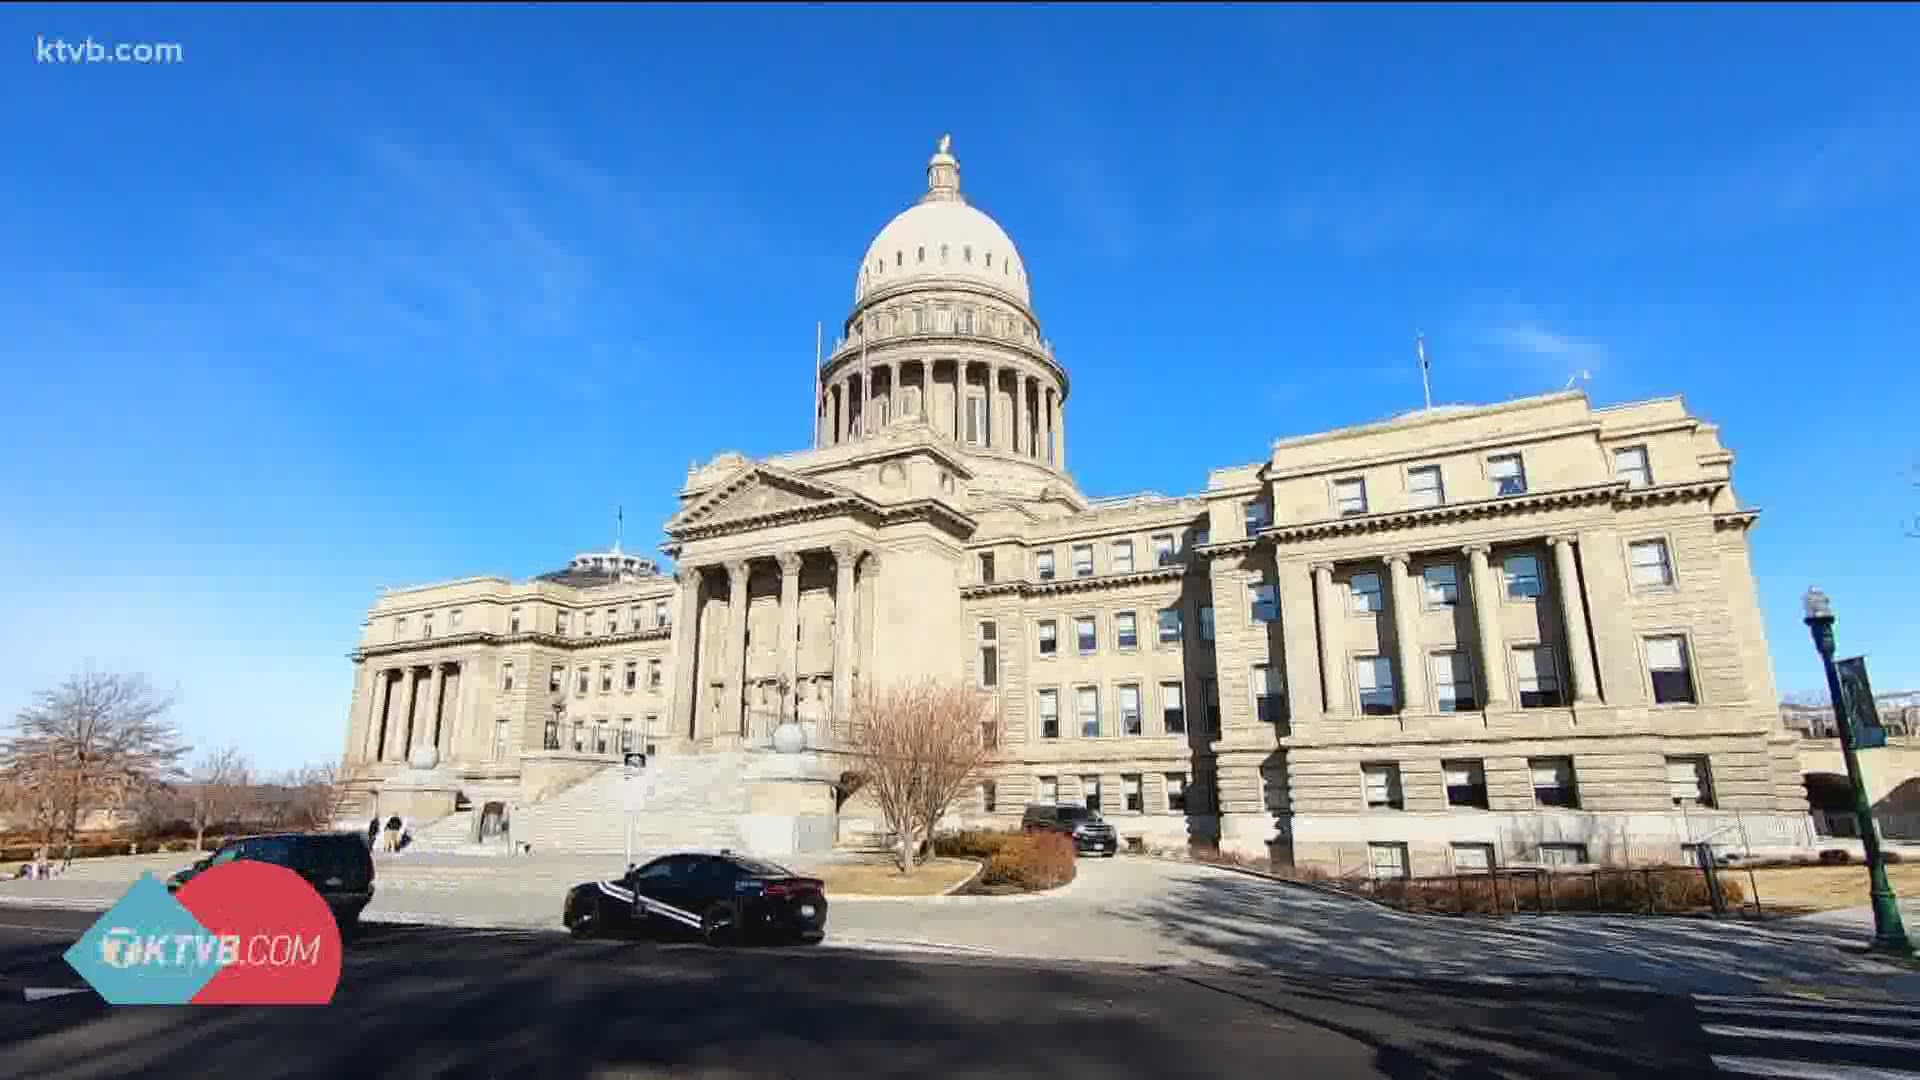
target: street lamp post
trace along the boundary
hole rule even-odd
[[[1907,936],[1896,898],[1888,879],[1871,808],[1859,766],[1851,725],[1845,711],[1840,680],[1834,662],[1835,648],[1834,617],[1828,597],[1818,588],[1810,588],[1803,598],[1804,620],[1809,627],[1815,646],[1821,657],[1851,789],[1858,832],[1863,840],[1870,881],[1870,899],[1876,931],[1870,946],[1871,950],[1910,956],[1914,950]]]

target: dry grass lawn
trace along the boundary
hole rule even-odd
[[[1821,911],[1861,906],[1868,904],[1868,875],[1864,864],[1841,866],[1772,867],[1753,870],[1761,902],[1767,910]],[[1920,864],[1910,862],[1886,867],[1894,892],[1904,899],[1920,898]],[[1725,869],[1722,874],[1744,879],[1745,872]]]
[[[875,856],[856,862],[838,862],[811,867],[805,872],[826,881],[826,894],[830,902],[837,897],[865,895],[874,896],[923,896],[940,894],[970,877],[979,865],[975,861],[963,859],[939,858],[917,865],[912,877],[902,876],[892,859],[886,856]]]

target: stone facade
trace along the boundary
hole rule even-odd
[[[844,336],[821,365],[816,446],[757,462],[729,452],[691,469],[667,531],[674,574],[616,550],[579,556],[567,570],[525,583],[478,578],[385,593],[367,619],[347,743],[359,788],[374,798],[417,746],[430,745],[469,798],[534,800],[607,765],[623,746],[679,754],[762,748],[781,716],[810,722],[831,747],[857,687],[915,679],[964,680],[998,699],[1002,761],[962,816],[1011,825],[1029,801],[1095,800],[1124,835],[1159,845],[1199,841],[1348,872],[1442,872],[1458,864],[1675,860],[1690,837],[1758,848],[1807,844],[1807,809],[1792,738],[1781,725],[1746,537],[1757,512],[1739,506],[1719,432],[1673,397],[1598,409],[1575,391],[1480,407],[1447,406],[1275,443],[1267,460],[1214,471],[1200,494],[1088,500],[1066,470],[1067,374],[1038,328],[1025,264],[1002,229],[960,196],[958,163],[943,146],[930,163],[928,195],[882,230],[865,257]]]

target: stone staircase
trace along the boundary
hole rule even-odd
[[[413,843],[409,845],[409,849],[445,852],[463,852],[475,847],[470,838],[474,828],[475,810],[468,809],[456,811],[415,831]],[[499,846],[504,849],[509,846],[502,842]]]
[[[747,754],[735,752],[652,757],[642,775],[640,803],[634,814],[633,850],[637,853],[664,849],[741,847],[736,820],[748,811]],[[511,826],[514,843],[530,843],[536,853],[614,854],[625,851],[627,815],[622,791],[623,769],[614,766],[546,800],[517,810]]]

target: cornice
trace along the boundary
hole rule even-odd
[[[1615,506],[1630,507],[1645,505],[1659,505],[1695,499],[1712,499],[1728,482],[1722,478],[1709,480],[1662,484],[1623,489],[1615,498]]]
[[[1509,516],[1530,512],[1612,502],[1625,487],[1624,482],[1614,481],[1605,484],[1446,504],[1441,506],[1351,516],[1298,524],[1269,526],[1258,534],[1262,540],[1287,543],[1345,535],[1394,531],[1433,524]]]
[[[534,644],[574,651],[596,646],[626,644],[671,639],[672,624],[635,631],[586,637],[562,636],[544,631],[503,634],[480,632],[373,644],[354,649],[346,655],[356,664],[371,658],[457,646],[479,645],[498,646]]]
[[[1761,512],[1759,508],[1748,508],[1739,510],[1716,513],[1713,519],[1716,530],[1750,530],[1756,523]]]
[[[1022,579],[963,586],[961,592],[963,599],[975,599],[996,596],[1036,597],[1110,590],[1129,586],[1177,581],[1187,574],[1188,568],[1183,564],[1168,566],[1158,566],[1129,573],[1063,578],[1040,582]]]
[[[1261,542],[1256,538],[1221,541],[1204,545],[1197,545],[1190,548],[1193,553],[1203,558],[1209,559],[1247,553],[1255,549]]]
[[[1406,462],[1440,458],[1457,453],[1494,451],[1546,442],[1570,436],[1589,436],[1598,441],[1602,431],[1600,423],[1592,418],[1551,427],[1483,434],[1444,442],[1426,442],[1414,447],[1403,447],[1329,459],[1321,458],[1295,464],[1281,456],[1288,451],[1349,437],[1358,438],[1391,430],[1391,425],[1339,429],[1324,436],[1306,436],[1307,442],[1275,442],[1275,459],[1263,469],[1263,480],[1276,481],[1323,475],[1342,474]],[[1421,424],[1435,424],[1476,414],[1446,414]]]

